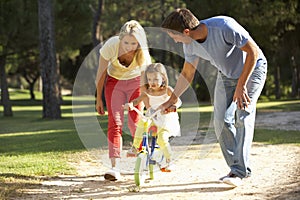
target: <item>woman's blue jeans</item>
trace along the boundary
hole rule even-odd
[[[251,100],[250,106],[244,110],[238,109],[236,103],[233,102],[233,97],[238,80],[239,79],[232,79],[228,78],[219,71],[216,83],[214,98],[214,122],[215,130],[222,152],[227,163],[231,170],[230,172],[241,178],[246,177],[250,173],[249,158],[251,145],[253,140],[256,111],[256,104],[265,83],[267,70],[267,62],[260,62],[260,66],[256,66],[247,84],[248,94]]]

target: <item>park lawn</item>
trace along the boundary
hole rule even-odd
[[[62,119],[56,120],[47,120],[42,118],[41,94],[38,93],[36,101],[25,100],[29,97],[29,92],[17,90],[10,92],[13,106],[14,117],[4,117],[0,116],[0,192],[0,198],[15,191],[28,181],[31,185],[35,182],[39,183],[39,177],[44,176],[51,177],[61,175],[76,174],[76,170],[69,164],[69,160],[74,162],[74,159],[81,159],[80,154],[86,150],[79,137],[75,128],[72,113],[72,96],[64,97],[64,102],[61,107],[62,111]],[[260,129],[256,129],[254,141],[263,143],[274,144],[300,144],[300,131],[266,130]],[[300,100],[292,100],[290,101],[263,102],[258,104],[258,111],[285,111],[300,110]],[[198,107],[190,107],[179,109],[179,112],[192,112],[199,111],[201,114],[200,127],[207,127],[211,119],[212,106],[208,105]],[[103,129],[106,133],[107,116],[102,116],[98,118]],[[124,139],[127,145],[130,140],[130,136],[126,135]],[[1,116],[4,108],[0,107],[0,114]]]

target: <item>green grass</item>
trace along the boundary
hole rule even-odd
[[[20,155],[0,156],[0,160],[2,171],[1,175],[5,177],[9,176],[16,177],[21,175],[24,176],[55,176],[63,174],[73,174],[74,172],[73,168],[68,165],[65,161],[66,157],[63,153],[46,152],[48,153],[40,153],[24,155]]]
[[[75,174],[76,170],[67,163],[71,160],[82,159],[77,154],[86,151],[78,135],[74,125],[72,110],[72,97],[64,97],[64,102],[61,107],[62,111],[62,119],[56,120],[50,120],[42,119],[42,97],[41,93],[37,93],[37,101],[30,101],[28,91],[22,90],[14,90],[9,92],[13,107],[13,117],[3,117],[3,106],[0,107],[0,191],[6,191],[13,188],[6,183],[11,182],[15,183],[30,180],[31,183],[35,181],[37,176],[56,176],[62,174]],[[269,144],[300,144],[300,130],[296,131],[270,130],[256,129],[255,134],[254,141]],[[300,110],[300,100],[292,100],[288,101],[264,102],[258,104],[258,112],[291,111]],[[188,113],[191,117],[196,116],[192,113],[200,112],[200,127],[204,128],[208,126],[211,119],[212,111],[212,106],[208,105],[204,105],[198,108],[191,106],[178,111]],[[107,116],[98,116],[102,130],[106,133],[107,127]],[[130,135],[124,133],[124,144],[127,145],[131,139]],[[84,104],[77,107],[78,111],[84,110],[85,105]],[[91,116],[90,112],[82,113],[82,116]],[[4,192],[4,197],[6,194],[10,192]],[[0,192],[0,200],[2,193]]]
[[[62,106],[63,118],[59,120],[46,120],[42,118],[41,94],[37,93],[38,100],[34,101],[28,100],[29,94],[25,91],[14,91],[10,92],[13,108],[14,117],[2,117],[3,107],[0,108],[0,165],[0,176],[11,175],[17,175],[31,176],[42,175],[53,176],[61,174],[74,174],[75,170],[70,167],[67,163],[69,157],[72,153],[85,150],[79,138],[75,129],[73,119],[71,116],[67,117],[71,112],[70,97],[66,97],[65,104],[67,104]],[[23,101],[22,98],[28,98]]]
[[[254,141],[264,143],[276,145],[274,144],[295,144],[300,145],[300,130],[296,131],[295,131],[274,130],[256,129],[255,129]]]
[[[270,144],[293,144],[300,145],[300,130],[295,131],[275,130],[255,129],[254,141],[256,142],[260,142]],[[284,112],[300,111],[300,100],[285,100],[281,101],[277,101],[265,102],[260,103],[257,105],[258,113],[261,112],[273,112],[286,111]]]
[[[266,112],[271,111],[300,111],[300,100],[285,100],[281,101],[277,101],[267,102],[258,103],[257,107],[258,111]]]

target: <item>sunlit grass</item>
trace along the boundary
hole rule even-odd
[[[257,108],[259,111],[263,111],[265,109],[269,110],[282,111],[299,111],[300,109],[300,100],[290,100],[288,101],[280,101],[264,102],[258,103]]]
[[[67,157],[65,153],[57,152],[45,152],[43,153],[32,153],[24,155],[12,155],[8,156],[2,155],[0,157],[0,168],[1,174],[13,175],[18,176],[16,175],[31,176],[55,176],[65,174],[72,174],[76,173],[74,169],[68,165],[65,161]]]
[[[5,134],[6,133],[2,134],[1,133],[1,138],[3,139],[7,137],[11,137],[12,135],[16,137],[17,136],[29,136],[42,134],[46,134],[60,132],[66,132],[69,130],[40,130],[42,131],[38,130],[40,131],[32,131],[16,132],[15,133],[13,132]]]
[[[15,100],[23,100],[30,99],[30,92],[29,90],[25,90],[15,89],[10,88],[9,91],[10,99]],[[40,92],[35,91],[34,93],[35,95],[36,100],[41,100],[42,98],[42,93]]]
[[[256,142],[260,142],[270,144],[295,144],[300,145],[300,130],[296,131],[292,131],[276,130],[257,129],[256,129],[255,131],[254,140]]]

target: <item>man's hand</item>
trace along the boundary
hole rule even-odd
[[[176,104],[175,106],[174,104],[172,105],[166,109],[165,108],[165,112],[169,113],[172,112],[176,112],[177,110]]]
[[[247,89],[246,86],[239,86],[239,84],[236,88],[233,98],[233,101],[238,104],[237,105],[239,109],[244,110],[246,108],[248,108],[249,103],[250,105],[251,100],[249,96],[248,95]]]
[[[161,105],[160,105],[158,109],[161,109],[162,113],[165,114],[172,112],[176,112],[176,106],[169,100],[167,101]]]

